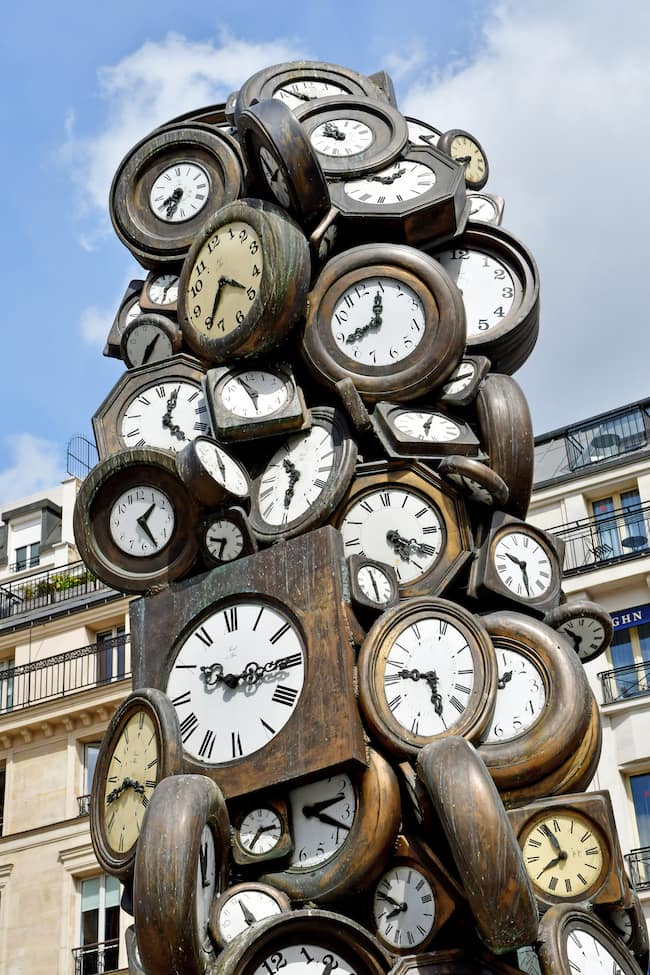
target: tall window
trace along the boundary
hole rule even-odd
[[[126,642],[124,625],[120,625],[102,632],[97,633],[96,640],[97,650],[98,684],[120,679],[125,676],[125,646]]]
[[[639,492],[633,489],[592,502],[593,513],[596,524],[596,550],[599,560],[606,560],[648,549],[647,529],[641,506]]]
[[[615,630],[610,649],[613,668],[618,671],[615,676],[617,693],[619,698],[627,698],[642,694],[647,694],[650,690],[650,623],[642,623],[637,626]]]
[[[81,947],[75,952],[76,958],[75,975],[98,975],[105,972],[111,972],[118,969],[120,884],[118,879],[107,875],[91,878],[81,882]]]
[[[5,802],[6,776],[6,768],[3,766],[0,770],[0,835],[5,835],[4,824]]]
[[[15,551],[15,571],[21,571],[27,568],[31,568],[39,565],[40,557],[40,542],[34,542],[34,543],[18,547]]]
[[[0,714],[9,711],[13,708],[14,691],[14,657],[0,660]]]

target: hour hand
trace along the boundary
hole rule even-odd
[[[156,541],[147,523],[150,516],[155,507],[155,503],[152,503],[146,511],[137,519],[137,523],[155,546]]]
[[[247,906],[243,900],[238,901],[238,902],[247,925],[250,926],[257,922],[256,918],[251,911]]]
[[[308,818],[311,818],[318,815],[322,811],[339,802],[345,798],[343,793],[339,793],[332,797],[303,806],[303,815]]]

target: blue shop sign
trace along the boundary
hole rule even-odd
[[[613,625],[615,630],[620,630],[650,622],[650,604],[645,604],[640,606],[624,609],[611,614]]]

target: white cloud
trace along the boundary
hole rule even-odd
[[[647,110],[650,99],[650,74],[647,46],[650,24],[650,7],[645,0],[622,0],[614,9],[604,0],[533,0],[498,4],[485,26],[482,44],[473,61],[422,77],[402,100],[401,109],[441,128],[463,127],[473,132],[485,146],[492,171],[487,189],[506,197],[504,226],[527,242],[540,265],[542,308],[540,341],[532,358],[518,376],[530,400],[538,432],[647,395],[646,227],[650,212],[644,187],[650,144]]]
[[[87,343],[94,345],[104,345],[115,315],[115,311],[109,311],[92,306],[83,311],[81,316],[80,327],[82,336]]]
[[[0,497],[3,507],[18,499],[59,484],[65,475],[61,461],[61,446],[49,440],[36,437],[28,433],[15,433],[2,438],[8,449],[10,457],[7,468],[0,469]]]

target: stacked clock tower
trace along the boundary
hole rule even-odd
[[[126,936],[130,972],[137,975],[442,975],[637,975],[648,968],[648,939],[638,898],[625,873],[608,792],[587,791],[601,752],[601,720],[582,665],[608,649],[612,620],[593,602],[567,602],[562,590],[563,543],[526,521],[533,479],[533,436],[527,400],[513,375],[533,351],[539,324],[539,278],[530,250],[502,226],[504,199],[484,191],[489,172],[485,152],[473,134],[401,115],[390,77],[305,60],[256,72],[224,103],[191,111],[146,135],[124,158],[113,180],[109,208],[116,233],[145,271],[129,285],[107,338],[105,354],[122,359],[126,370],[92,416],[100,461],[82,483],[75,509],[75,537],[85,563],[107,585],[139,597],[130,604],[134,691],[115,712],[100,749],[91,798],[92,841],[101,866],[123,883],[122,907],[134,917]]]

